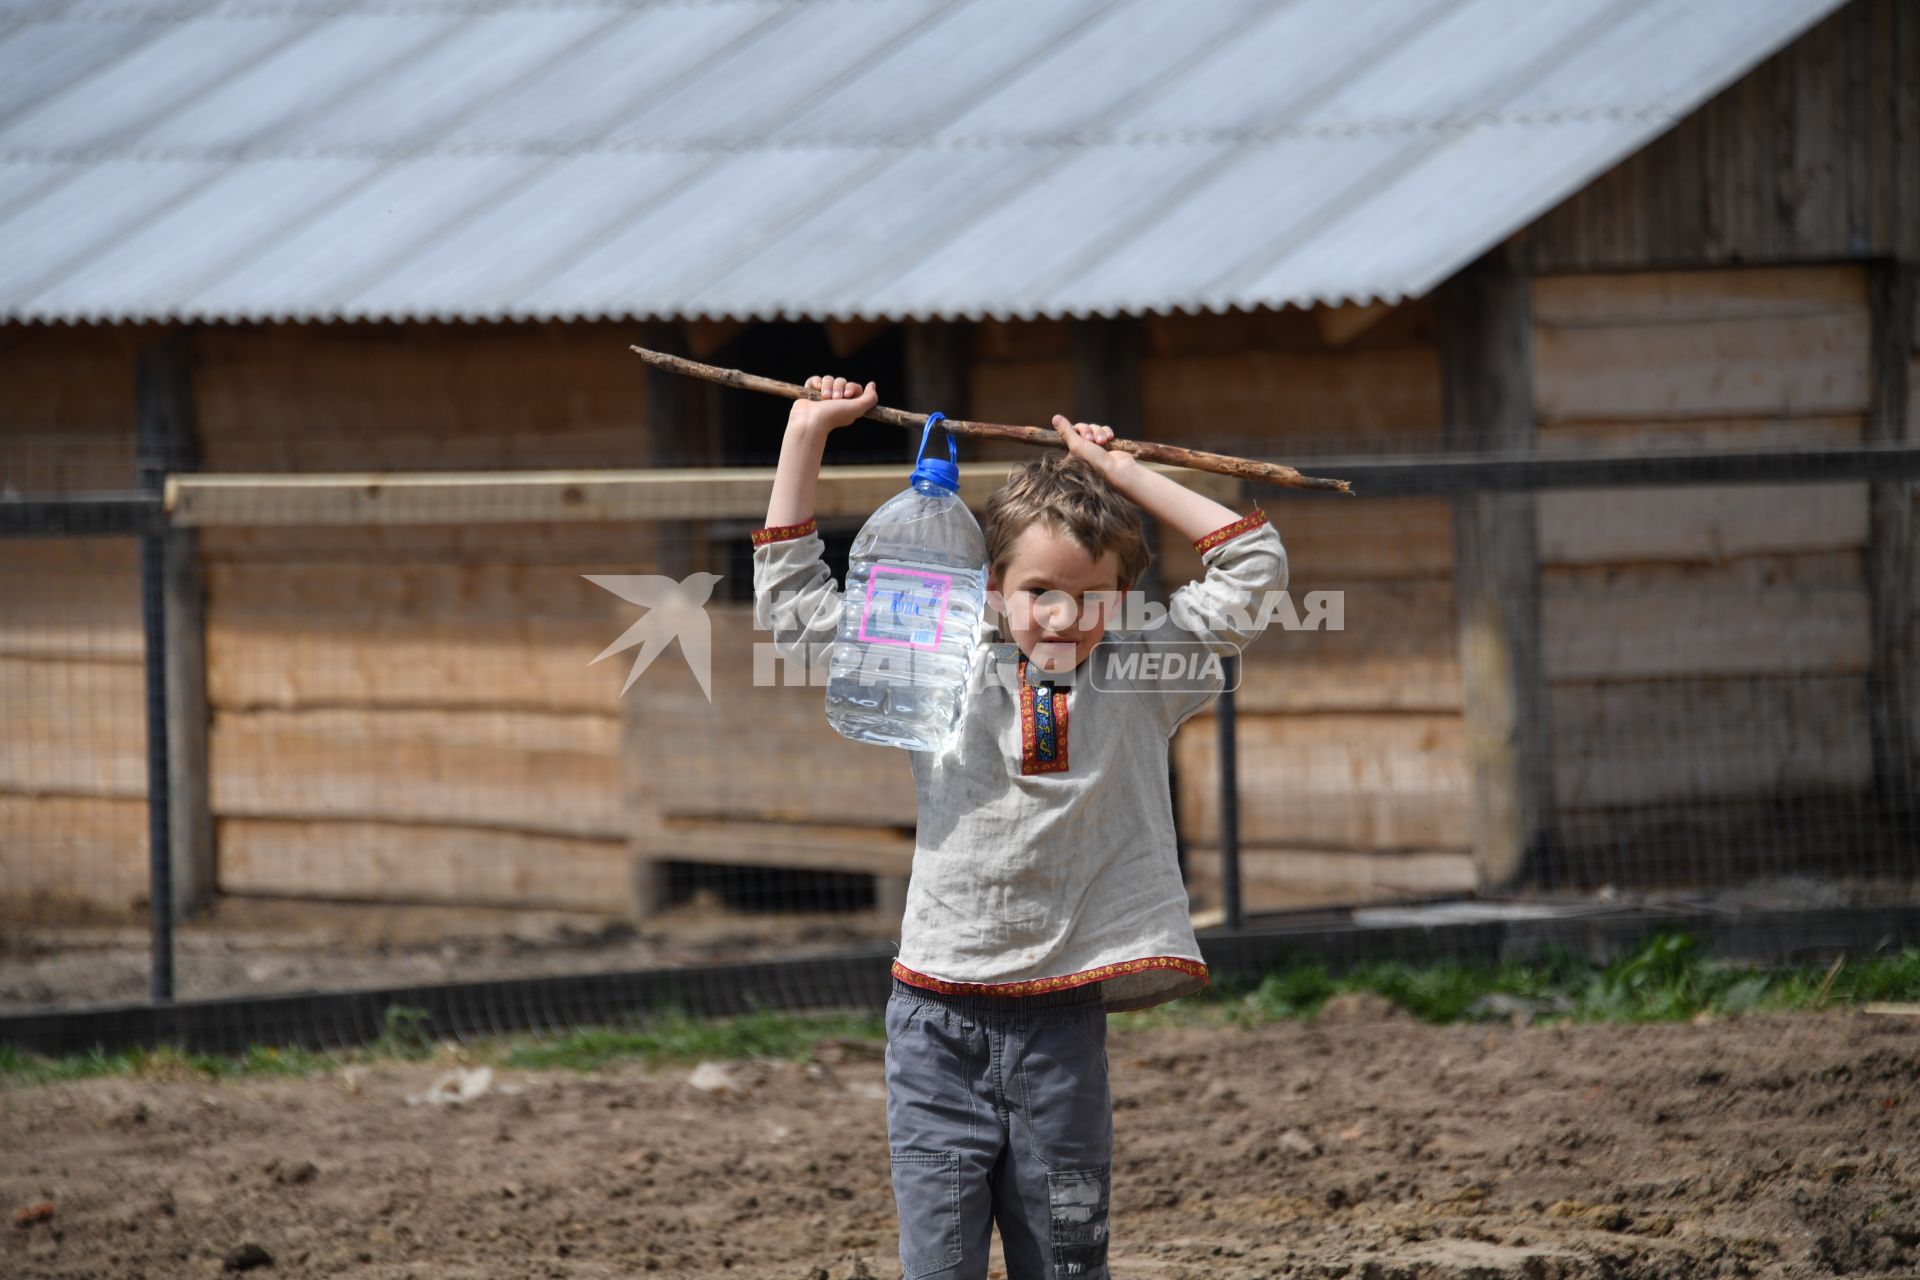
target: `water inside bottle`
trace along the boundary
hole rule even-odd
[[[973,653],[983,625],[985,597],[984,539],[973,516],[953,492],[919,480],[876,511],[853,542],[840,627],[833,653],[826,696],[828,720],[838,732],[854,740],[914,750],[939,750],[957,731],[964,713]]]

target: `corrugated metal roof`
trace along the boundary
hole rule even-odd
[[[10,320],[683,317],[1029,317],[1397,299],[1420,294],[1648,140],[1842,2],[1831,0],[437,0],[4,0],[0,28],[0,311]]]

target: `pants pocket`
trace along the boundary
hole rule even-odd
[[[1109,1227],[1110,1164],[1088,1169],[1051,1171],[1047,1176],[1052,1254],[1056,1276],[1106,1280]]]
[[[960,1153],[911,1150],[891,1152],[891,1174],[901,1233],[900,1254],[905,1280],[915,1280],[958,1265],[962,1258],[961,1181]]]
[[[1033,1158],[1048,1170],[1083,1170],[1111,1162],[1112,1116],[1106,1054],[1092,1047],[1085,1033],[1071,1020],[1051,1020],[1033,1025],[1022,1042],[1015,1072],[1024,1125]]]
[[[1108,1032],[1108,1016],[1104,1007],[1095,1007],[1070,1020],[1070,1024],[1074,1030],[1093,1052],[1104,1056],[1107,1050]]]

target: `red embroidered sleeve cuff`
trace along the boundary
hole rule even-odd
[[[757,548],[775,542],[802,537],[816,531],[817,520],[814,516],[800,523],[782,526],[770,526],[751,531],[750,538],[753,547]]]
[[[1265,512],[1257,508],[1250,514],[1211,532],[1194,541],[1196,551],[1204,553],[1226,542],[1239,535],[1268,524]]]

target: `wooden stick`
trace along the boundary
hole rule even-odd
[[[1348,481],[1308,476],[1289,466],[1162,444],[1116,438],[1105,447],[1125,451],[1145,460],[1261,481],[1292,488],[1352,494]],[[808,388],[635,346],[630,348],[651,366],[741,390],[757,392],[789,399],[820,399],[816,392]],[[1064,448],[1058,432],[1053,429],[978,422],[944,418],[939,425],[953,435],[1008,440],[1041,447]],[[878,405],[863,418],[913,430],[923,429],[927,415]]]

